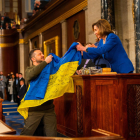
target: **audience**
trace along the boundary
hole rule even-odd
[[[5,91],[7,79],[6,78],[3,74],[2,70],[0,73],[0,91],[1,91],[3,95],[3,99],[5,99]]]
[[[25,79],[23,77],[22,73],[20,73],[18,74],[19,78],[19,81],[24,80],[24,84],[25,83]]]
[[[14,20],[12,27],[12,29],[16,29],[17,27],[16,26],[16,22]]]
[[[20,87],[19,76],[19,75],[17,72],[15,78],[13,85],[13,89],[14,93],[13,92],[14,96],[14,102],[18,103],[19,101],[18,96],[17,98]]]
[[[14,74],[12,74],[10,79],[9,80],[8,91],[11,96],[11,102],[14,102],[14,98],[13,89],[14,77],[15,77]]]
[[[22,80],[24,79],[20,80],[20,88],[18,94],[18,96],[17,96],[20,100],[21,101],[23,98],[27,90],[24,80]],[[20,103],[20,102],[18,102],[18,106]]]
[[[2,71],[0,71],[0,98],[7,99],[9,101],[13,102],[18,103],[19,106],[20,101],[24,96],[26,92],[27,89],[25,83],[25,79],[23,77],[22,73],[16,73],[16,75],[12,74],[14,73],[12,72],[6,76],[4,76]],[[7,98],[5,98],[5,87],[6,89]]]

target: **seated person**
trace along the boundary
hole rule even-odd
[[[16,29],[17,27],[16,26],[16,22],[14,20],[12,27],[12,29]]]

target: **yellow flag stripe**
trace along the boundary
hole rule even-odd
[[[75,72],[77,69],[78,65],[78,61],[73,61],[75,62],[68,62],[60,66],[59,70],[54,74],[50,75],[48,84],[44,99],[38,100],[22,100],[20,105],[17,110],[25,119],[28,117],[28,111],[29,107],[33,107],[38,106],[44,103],[49,100],[57,98],[61,96],[66,92],[74,93],[74,89],[73,80],[71,77]]]

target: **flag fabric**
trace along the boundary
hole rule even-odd
[[[52,99],[59,98],[57,97],[63,96],[63,95],[65,92],[70,93],[74,93],[74,89],[73,80],[71,76],[74,74],[77,69],[78,66],[81,62],[81,52],[80,52],[76,50],[76,45],[79,43],[74,42],[66,53],[62,58],[60,58],[54,54],[51,53],[52,56],[53,54],[53,59],[51,63],[47,64],[46,67],[45,67],[37,78],[31,81],[29,86],[27,92],[24,97],[21,101],[20,105],[17,110],[25,119],[28,117],[28,111],[29,107],[35,107],[40,105]]]

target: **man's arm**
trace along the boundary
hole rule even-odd
[[[31,80],[36,78],[41,72],[47,64],[46,61],[41,62],[39,65],[32,67],[28,67],[25,72],[25,75],[27,79],[27,81],[31,81]]]

